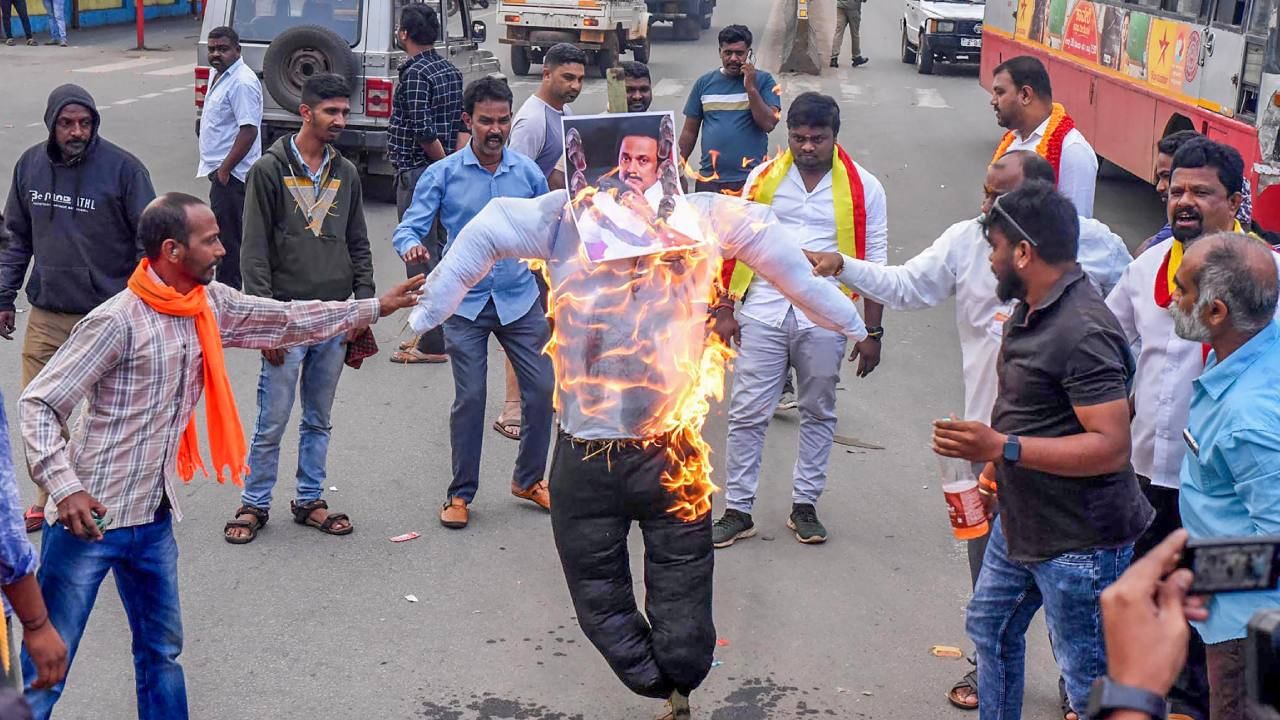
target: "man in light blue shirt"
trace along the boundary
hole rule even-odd
[[[441,524],[452,529],[466,527],[469,517],[468,508],[478,488],[485,413],[488,337],[495,334],[516,371],[524,422],[511,490],[513,495],[550,509],[550,496],[544,476],[550,439],[553,375],[550,359],[541,352],[550,335],[535,280],[526,266],[515,258],[496,262],[491,272],[469,291],[453,316],[444,322],[446,345],[455,379],[455,398],[450,417],[453,477],[441,515]],[[544,174],[531,159],[505,147],[512,123],[512,94],[504,81],[482,77],[465,89],[463,119],[473,137],[467,147],[431,165],[418,181],[411,204],[392,237],[396,251],[407,263],[424,262],[427,252],[419,239],[427,235],[438,214],[448,235],[445,256],[464,227],[494,197],[532,198],[549,192]]]
[[[1187,251],[1176,273],[1171,311],[1179,337],[1211,346],[1204,373],[1194,381],[1186,441],[1189,449],[1181,469],[1180,509],[1183,523],[1193,538],[1234,537],[1280,534],[1280,383],[1280,326],[1274,318],[1277,305],[1279,256],[1258,239],[1236,233],[1223,233],[1201,239]],[[1246,626],[1253,613],[1263,608],[1280,606],[1280,590],[1259,591],[1216,595],[1209,602],[1209,620],[1194,623],[1206,643],[1210,688],[1210,715],[1214,718],[1245,718],[1246,687],[1244,669]]]

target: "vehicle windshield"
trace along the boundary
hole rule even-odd
[[[232,26],[238,33],[242,42],[269,42],[285,31],[298,26],[317,25],[333,31],[353,47],[359,42],[361,17],[363,13],[363,0],[234,0]]]

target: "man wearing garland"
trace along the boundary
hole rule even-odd
[[[727,261],[722,272],[730,295],[714,307],[716,330],[727,343],[731,337],[740,344],[728,421],[726,511],[713,527],[713,544],[720,549],[757,534],[751,513],[756,496],[765,436],[790,366],[796,368],[801,420],[799,447],[793,475],[793,502],[788,524],[799,543],[824,543],[828,533],[816,514],[816,504],[824,489],[836,422],[836,393],[846,342],[845,336],[816,325],[765,279],[755,275],[747,264]],[[839,251],[880,264],[887,262],[887,205],[884,189],[877,179],[852,160],[836,140],[840,127],[840,109],[834,98],[809,91],[798,96],[787,111],[788,151],[754,170],[746,182],[744,197],[773,207],[789,239],[807,251]],[[865,309],[869,337],[856,345],[852,356],[859,358],[858,377],[867,375],[879,364],[882,305],[867,298]],[[734,300],[742,300],[737,319],[734,315]]]
[[[993,157],[993,162],[1011,151],[1033,150],[1050,162],[1055,172],[1058,190],[1074,203],[1079,216],[1092,218],[1098,165],[1097,156],[1062,105],[1053,102],[1051,82],[1047,70],[1039,60],[1030,56],[1018,56],[999,64],[993,72],[991,103],[999,125],[1007,130]]]
[[[595,263],[588,258],[565,190],[531,199],[496,198],[475,216],[428,279],[420,305],[410,317],[414,329],[430,327],[449,315],[473,285],[502,257],[544,260],[556,333],[547,350],[555,363],[557,415],[561,425],[550,473],[552,529],[580,626],[628,689],[643,696],[669,700],[668,720],[691,718],[688,695],[702,683],[711,667],[716,638],[712,615],[712,554],[708,449],[700,434],[709,399],[720,397],[727,347],[706,338],[707,308],[716,290],[720,258],[740,257],[767,278],[792,302],[823,326],[861,342],[867,333],[855,305],[832,284],[817,278],[770,208],[717,193],[697,193],[683,198],[697,212],[706,244],[657,254]],[[645,545],[645,614],[637,609],[625,538],[633,521],[639,521]],[[656,236],[666,232],[659,220],[649,226]],[[641,181],[644,191],[658,180]],[[592,193],[575,194],[579,203]]]

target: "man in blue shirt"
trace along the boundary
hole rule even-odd
[[[719,33],[719,49],[722,67],[705,74],[695,82],[684,109],[686,120],[679,139],[681,157],[691,161],[695,143],[702,132],[700,175],[696,183],[696,191],[739,193],[752,169],[768,155],[768,135],[778,123],[782,109],[776,82],[770,74],[755,68],[751,52],[752,34],[746,26],[730,24]]]
[[[1280,328],[1275,319],[1278,287],[1277,254],[1257,239],[1234,233],[1223,233],[1200,240],[1188,250],[1176,274],[1172,306],[1176,332],[1182,338],[1211,345],[1204,373],[1194,381],[1186,441],[1189,449],[1182,466],[1180,506],[1182,521],[1193,538],[1254,536],[1280,533],[1280,387],[1274,380],[1280,373]],[[1210,716],[1216,720],[1246,718],[1245,657],[1246,624],[1258,609],[1280,606],[1280,590],[1215,595],[1209,600],[1209,620],[1194,623],[1206,644],[1210,687]]]
[[[454,315],[444,322],[446,346],[452,364],[456,391],[450,417],[453,477],[441,515],[441,524],[450,528],[465,528],[469,519],[468,507],[478,488],[485,413],[488,337],[493,333],[503,347],[517,374],[524,421],[511,492],[549,510],[550,496],[544,475],[550,439],[553,375],[550,359],[541,352],[549,338],[549,328],[538,300],[538,288],[528,268],[517,259],[500,260],[486,278],[472,288]],[[448,235],[445,254],[464,227],[494,197],[532,198],[549,192],[542,170],[529,158],[505,147],[512,123],[512,93],[503,80],[482,77],[465,89],[463,119],[472,135],[469,146],[431,165],[418,181],[411,204],[392,237],[396,252],[408,263],[421,262],[428,253],[419,240],[439,217]]]

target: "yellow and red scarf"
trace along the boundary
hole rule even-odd
[[[1055,102],[1052,106],[1051,113],[1045,130],[1036,148],[1036,152],[1050,163],[1055,173],[1055,179],[1059,175],[1063,144],[1068,133],[1075,128],[1074,120],[1067,114],[1063,105]],[[1015,141],[1017,136],[1011,131],[1007,131],[1003,137],[992,159],[992,163],[1000,159]]]
[[[203,357],[203,372],[207,431],[212,459],[218,481],[224,483],[224,468],[229,468],[232,481],[239,486],[247,472],[247,450],[243,430],[225,365],[220,331],[204,286],[198,285],[183,296],[171,287],[156,281],[150,274],[150,261],[144,257],[128,280],[128,288],[157,313],[173,316],[193,318]],[[199,452],[195,413],[193,413],[183,433],[177,458],[177,471],[185,483],[191,480],[197,467],[208,476]]]
[[[834,153],[832,167],[832,185],[838,250],[848,256],[865,259],[866,249],[866,213],[863,187],[859,173],[851,157],[837,144]],[[774,195],[793,165],[794,158],[790,149],[767,163],[743,194],[746,199],[768,205],[772,203]],[[755,272],[744,263],[728,260],[722,266],[722,281],[734,299],[742,299]]]

